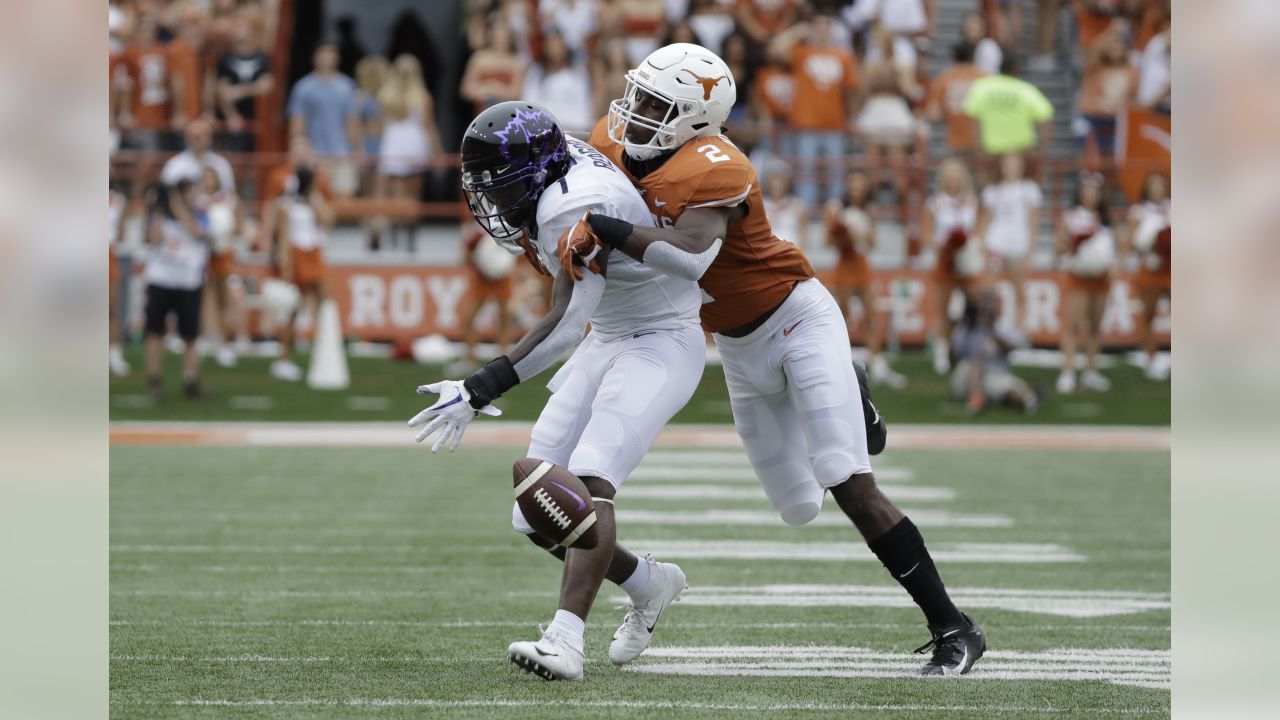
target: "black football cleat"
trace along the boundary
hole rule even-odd
[[[875,406],[871,398],[868,373],[864,364],[854,360],[853,364],[858,382],[864,415],[869,455],[878,455],[884,450],[887,439],[887,427],[883,417]]]
[[[966,626],[942,630],[931,629],[934,638],[914,652],[920,655],[933,648],[931,660],[922,667],[918,674],[925,676],[955,676],[967,674],[978,659],[982,657],[986,650],[985,636],[980,626],[965,614]]]

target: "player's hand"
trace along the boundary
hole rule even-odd
[[[476,411],[470,404],[470,397],[462,381],[446,380],[416,388],[419,394],[436,394],[440,396],[436,403],[414,416],[408,423],[411,428],[427,423],[417,434],[415,441],[421,443],[439,430],[444,429],[432,446],[433,455],[448,443],[450,452],[455,451],[469,423],[479,414],[500,416],[502,411],[491,405],[487,405]]]
[[[602,271],[596,257],[604,250],[602,244],[592,231],[587,221],[590,216],[590,211],[586,211],[581,219],[562,235],[558,243],[558,254],[564,270],[575,281],[583,279],[582,268],[583,266],[598,274]]]

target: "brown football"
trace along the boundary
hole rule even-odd
[[[562,547],[588,549],[594,548],[598,541],[595,509],[588,490],[580,480],[564,468],[549,462],[530,458],[522,458],[513,464],[514,495],[524,517],[539,535]]]

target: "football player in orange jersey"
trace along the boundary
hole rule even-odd
[[[917,528],[878,488],[870,465],[867,427],[882,424],[853,365],[844,319],[830,293],[816,280],[810,264],[798,248],[773,236],[754,169],[742,152],[720,132],[737,95],[733,74],[719,57],[698,45],[672,44],[656,50],[626,76],[626,90],[592,132],[589,142],[632,177],[660,227],[644,227],[594,213],[561,240],[561,259],[567,270],[602,251],[615,250],[663,272],[698,281],[704,294],[701,316],[704,329],[713,334],[723,364],[736,427],[768,499],[788,524],[801,526],[816,518],[828,489],[873,551],[924,612],[933,638],[919,652],[934,649],[922,675],[965,674],[986,649],[981,628],[952,603]]]

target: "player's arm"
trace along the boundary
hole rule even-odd
[[[620,251],[632,258],[663,273],[693,281],[699,280],[713,262],[723,244],[729,223],[739,220],[746,215],[746,206],[741,204],[731,207],[714,207],[685,209],[674,228],[640,227],[620,219],[594,214],[587,219],[593,234],[606,246]]]

